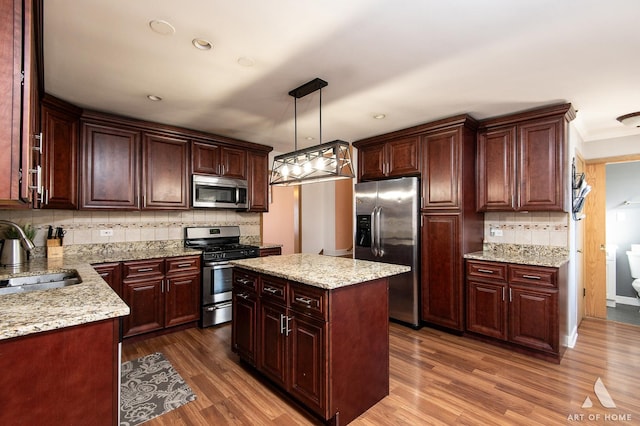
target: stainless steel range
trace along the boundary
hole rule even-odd
[[[203,250],[202,259],[202,309],[200,323],[200,327],[206,327],[231,321],[232,313],[232,265],[227,261],[237,259],[258,257],[259,253],[258,247],[249,245],[240,244],[240,230],[238,226],[216,226],[212,227],[185,227],[185,247]]]

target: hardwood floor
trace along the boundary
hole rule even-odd
[[[452,335],[429,328],[415,330],[392,323],[390,327],[390,394],[351,424],[356,425],[503,425],[640,424],[640,327],[594,319],[585,319],[580,326],[576,348],[567,349],[560,365],[553,364],[468,338]],[[123,362],[157,351],[163,352],[197,395],[197,400],[146,423],[150,426],[165,425],[311,425],[321,424],[240,363],[237,356],[230,351],[230,328],[229,324],[205,329],[191,329],[134,343],[123,342]],[[603,408],[593,389],[598,377],[602,380],[617,408]],[[581,408],[587,396],[593,402],[592,408]]]

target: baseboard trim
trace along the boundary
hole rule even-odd
[[[566,336],[566,346],[569,348],[574,348],[577,341],[578,335],[577,330],[577,326],[574,326],[574,327],[570,334]]]
[[[640,300],[636,297],[616,296],[615,300],[617,304],[618,303],[628,305],[636,306],[640,306]]]

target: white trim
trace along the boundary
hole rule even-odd
[[[636,297],[632,297],[620,296],[616,295],[615,301],[618,303],[628,305],[636,306],[640,306],[640,300]]]
[[[569,348],[574,348],[578,338],[577,327],[574,327],[572,331],[569,335],[565,336],[566,340],[566,346]]]

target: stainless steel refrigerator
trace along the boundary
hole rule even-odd
[[[420,326],[419,315],[419,216],[419,180],[415,176],[389,180],[359,183],[355,184],[355,227],[354,258],[411,266],[411,271],[389,278],[389,304],[390,318],[415,327]]]

